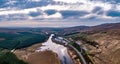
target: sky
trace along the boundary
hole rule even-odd
[[[85,25],[88,26],[92,26],[101,24],[106,23],[116,23],[120,22],[120,0],[0,0],[0,27],[64,27],[81,26]]]

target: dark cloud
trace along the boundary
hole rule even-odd
[[[120,3],[120,0],[88,0],[91,1],[98,1],[105,2],[114,3],[118,4],[116,3]]]
[[[102,10],[102,8],[100,7],[95,7],[92,11],[92,13],[96,13]]]
[[[25,0],[17,0],[19,1],[14,4],[18,6],[17,7],[23,8],[23,9],[36,7],[47,6],[50,2],[47,2],[47,0],[44,0],[37,2]],[[52,3],[53,2],[51,2],[51,3]]]
[[[99,15],[103,15],[105,11],[101,10],[98,12],[96,13]]]
[[[120,0],[114,0],[118,3],[120,3]]]
[[[0,5],[4,4],[9,1],[5,0],[0,0]]]
[[[0,20],[3,20],[5,17],[5,15],[0,15]]]
[[[0,15],[0,20],[5,20],[9,21],[14,20],[24,20],[29,18],[24,14],[9,14],[7,15]]]
[[[5,4],[9,1],[7,0],[0,0],[0,8],[2,8],[6,7]]]
[[[119,11],[115,11],[109,10],[111,11],[108,11],[106,15],[108,16],[115,17],[120,17],[120,12]]]
[[[49,4],[49,2],[46,1],[48,0],[45,0],[37,2],[25,0],[0,0],[0,8],[8,7],[12,7],[10,8],[14,7],[12,8],[16,7],[24,9],[29,8],[37,7],[41,6],[45,6]],[[8,3],[10,4],[7,3],[11,1],[16,1],[16,2],[12,4]],[[55,3],[52,1],[51,1],[50,3]]]
[[[11,7],[12,8],[16,8],[14,7],[24,9],[30,8],[39,7],[50,5],[55,5],[58,4],[56,5],[62,4],[60,2],[56,2],[53,0],[43,0],[39,1],[35,2],[37,1],[24,0],[0,0],[0,8]],[[8,1],[9,2],[12,1],[17,1],[11,4],[9,3],[8,5]],[[62,3],[63,3],[63,2],[62,1]],[[65,3],[64,2],[64,4],[65,4]]]
[[[57,11],[55,10],[45,10],[44,12],[48,14],[49,15],[55,14]]]
[[[86,11],[60,11],[60,12],[64,18],[72,17],[76,18],[84,16],[90,13]]]
[[[115,4],[120,3],[120,0],[106,0],[108,2],[113,3],[117,3]],[[104,1],[104,0],[103,0],[103,1]]]
[[[98,17],[96,16],[89,16],[91,17],[86,18],[90,20],[95,19]]]
[[[40,13],[42,12],[38,11],[36,12],[29,12],[28,16],[29,15],[33,17],[36,17],[42,14]]]

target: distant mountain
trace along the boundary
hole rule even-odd
[[[104,31],[111,30],[115,30],[119,29],[120,31],[120,23],[106,23],[108,24],[103,24],[95,26],[90,27],[84,30],[83,32],[94,33],[95,32]]]
[[[77,26],[75,27],[63,28],[64,29],[60,31],[59,34],[66,35],[66,34],[75,33],[79,33],[79,32],[88,28],[90,27],[88,26]]]
[[[72,34],[77,33],[83,32],[88,33],[94,33],[102,31],[113,30],[120,30],[120,23],[106,23],[108,24],[103,24],[95,26],[78,26],[74,27],[62,28],[44,28],[46,27],[42,28],[0,28],[0,32],[5,32],[10,33],[8,32],[12,33],[23,32],[25,31],[30,32],[40,32],[47,33],[45,32],[51,33],[55,33],[61,35],[71,34],[74,33]]]
[[[85,33],[93,33],[100,32],[104,31],[102,32],[109,30],[120,30],[120,23],[106,23],[108,24],[103,24],[95,26],[78,26],[74,27],[64,28],[59,31],[59,34],[63,35],[72,34],[84,32]]]

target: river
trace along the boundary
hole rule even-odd
[[[37,52],[38,51],[50,50],[58,54],[59,59],[61,60],[62,64],[74,64],[70,56],[69,55],[66,47],[62,45],[54,43],[52,40],[52,38],[54,35],[55,34],[51,34],[51,35],[47,41],[42,44],[42,45],[44,45],[39,48],[38,48]]]

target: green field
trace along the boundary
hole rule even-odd
[[[10,50],[13,49],[26,47],[36,43],[44,42],[45,41],[47,37],[46,36],[41,34],[37,34],[26,32],[19,32],[19,34],[5,33],[0,33],[0,38],[4,38],[6,40],[0,41],[0,46],[1,48],[10,49]]]

